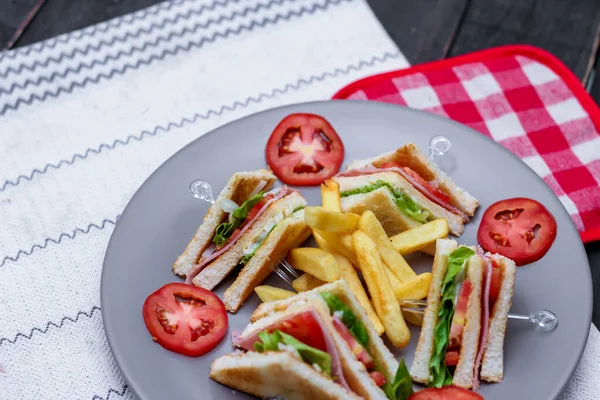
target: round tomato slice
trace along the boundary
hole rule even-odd
[[[228,320],[224,304],[216,295],[205,289],[181,283],[169,283],[150,295],[146,300],[143,307],[143,315],[146,325],[154,340],[168,350],[188,356],[199,356],[205,354],[217,345],[225,337],[228,327]]]
[[[447,386],[440,388],[429,388],[413,393],[409,398],[409,400],[484,400],[483,396],[475,392],[454,386]]]
[[[513,198],[500,201],[491,205],[484,213],[478,232],[478,240],[482,247],[493,253],[498,253],[513,260],[518,267],[538,260],[545,255],[550,248],[557,234],[557,227],[555,219],[543,205],[533,199],[525,198]]]
[[[279,123],[272,133],[266,145],[266,161],[277,177],[286,184],[298,186],[310,186],[317,185],[339,172],[344,156],[344,146],[339,136],[329,122],[319,115],[311,114],[290,114]]]

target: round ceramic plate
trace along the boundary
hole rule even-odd
[[[196,358],[189,358],[166,350],[152,341],[142,318],[142,305],[147,296],[166,283],[182,281],[171,272],[171,266],[193,235],[208,208],[208,203],[191,196],[189,184],[196,179],[208,180],[217,195],[230,176],[237,171],[265,168],[264,149],[268,137],[280,120],[290,113],[305,112],[320,114],[330,121],[346,145],[345,164],[395,149],[412,141],[426,154],[433,136],[443,134],[453,142],[451,152],[439,161],[443,170],[480,201],[481,207],[458,241],[470,245],[476,244],[476,233],[483,211],[495,201],[512,197],[530,197],[544,204],[557,220],[558,234],[550,251],[538,262],[518,268],[511,312],[526,313],[540,309],[552,310],[560,320],[557,330],[547,333],[539,332],[527,322],[508,320],[504,356],[504,381],[497,384],[483,384],[480,391],[486,400],[516,399],[545,400],[557,397],[572,374],[583,352],[591,322],[592,288],[588,260],[579,236],[565,209],[550,189],[528,166],[492,140],[462,125],[431,114],[382,103],[342,101],[330,101],[294,105],[262,112],[225,125],[191,143],[172,157],[150,176],[127,205],[113,233],[105,255],[101,288],[103,322],[110,347],[132,391],[142,400],[187,399],[237,399],[251,397],[214,382],[209,377],[210,364],[219,356],[233,351],[229,335],[209,354]],[[237,314],[229,314],[229,332],[243,329],[260,300],[253,294]],[[420,330],[412,326],[411,342],[404,350],[392,349],[396,356],[411,365]],[[433,257],[413,255],[406,258],[418,273],[431,270]],[[318,187],[300,189],[310,205],[320,204],[320,191]],[[275,273],[265,283],[290,288]],[[216,294],[221,295],[234,279],[230,277],[216,288]]]

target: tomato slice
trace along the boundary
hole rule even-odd
[[[449,342],[449,348],[460,346],[462,339],[462,335],[466,321],[466,315],[468,306],[468,302],[472,289],[472,285],[469,280],[464,280],[458,295],[454,313],[451,324]]]
[[[309,310],[294,315],[269,327],[269,333],[275,330],[279,330],[314,348],[327,352],[327,346],[321,326],[315,317],[315,313]]]
[[[245,224],[253,219],[267,201],[273,198],[274,198],[274,194],[270,193],[271,194],[264,195],[262,199],[252,207],[248,213],[246,218],[244,222],[239,228],[243,228]]]
[[[203,355],[212,349],[225,337],[228,327],[228,320],[224,304],[216,295],[205,289],[181,283],[169,283],[148,296],[143,306],[143,315],[145,323],[154,340],[168,350],[191,357]]]
[[[350,331],[340,319],[333,317],[333,324],[336,330],[344,340],[355,356],[357,360],[363,364],[368,370],[375,369],[375,363],[373,359],[366,350],[355,338]]]
[[[495,260],[492,260],[492,270],[490,290],[489,297],[489,303],[492,307],[498,298],[501,287],[502,279],[502,270],[496,262]]]
[[[498,253],[513,260],[518,267],[539,260],[548,252],[557,234],[557,227],[555,219],[543,205],[533,199],[525,198],[512,198],[493,203],[484,213],[478,231],[478,240],[482,247],[493,253]]]
[[[290,114],[279,123],[270,136],[266,146],[266,160],[270,167],[280,180],[289,185],[304,186],[311,186],[318,185],[338,172],[343,161],[344,155],[344,146],[339,136],[329,122],[319,115],[311,114]]]
[[[416,392],[409,397],[409,400],[484,400],[483,396],[475,392],[454,386],[447,386],[440,388],[429,388]]]
[[[440,190],[434,185],[422,178],[418,173],[411,169],[407,167],[401,167],[398,163],[392,162],[386,162],[381,165],[381,168],[395,168],[393,167],[401,168],[412,178],[434,196],[444,203],[449,203],[451,199],[449,195],[444,192]]]
[[[445,357],[444,365],[449,367],[450,366],[455,366],[458,364],[459,358],[459,349],[454,349],[452,350],[448,350]]]
[[[386,379],[383,373],[379,371],[370,371],[369,374],[371,378],[378,387],[382,387],[386,383]]]

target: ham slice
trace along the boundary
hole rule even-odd
[[[332,376],[336,382],[345,388],[351,391],[344,377],[341,361],[337,348],[329,332],[319,314],[312,308],[297,314],[291,315],[286,318],[279,320],[270,326],[265,328],[266,331],[280,330],[285,333],[292,334],[286,331],[286,322],[290,322],[298,318],[305,318],[309,317],[313,319],[318,326],[324,340],[325,346],[325,350],[331,357],[331,368]],[[260,340],[257,333],[244,338],[238,336],[232,337],[232,342],[233,346],[241,348],[250,351],[254,350],[254,344]],[[319,332],[312,332],[313,335]]]
[[[253,219],[245,223],[244,227],[232,236],[224,247],[219,250],[214,252],[208,257],[203,260],[198,264],[197,264],[187,273],[185,283],[191,284],[194,278],[210,263],[234,245],[237,241],[258,219],[267,209],[270,205],[295,191],[284,185],[274,196],[273,198],[267,201],[253,218]]]
[[[356,176],[367,175],[384,172],[394,172],[398,173],[427,198],[441,207],[454,214],[461,216],[464,222],[468,223],[470,220],[469,216],[465,213],[457,208],[443,201],[437,197],[426,188],[415,180],[402,169],[397,167],[382,168],[368,167],[357,169],[342,172],[337,175],[339,177],[352,177]]]
[[[490,311],[489,308],[489,302],[492,271],[492,264],[488,258],[484,255],[482,250],[478,247],[478,253],[484,260],[486,264],[485,283],[482,300],[483,306],[483,311],[482,315],[480,340],[479,347],[476,359],[474,371],[473,390],[475,391],[478,389],[480,381],[479,379],[481,362],[486,348],[488,335]]]

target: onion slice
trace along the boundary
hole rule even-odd
[[[239,206],[238,204],[230,199],[225,198],[220,201],[220,206],[223,211],[229,214],[233,213]]]
[[[251,193],[248,197],[249,198],[250,198],[256,195],[266,186],[267,182],[264,180],[260,180],[259,182]]]

